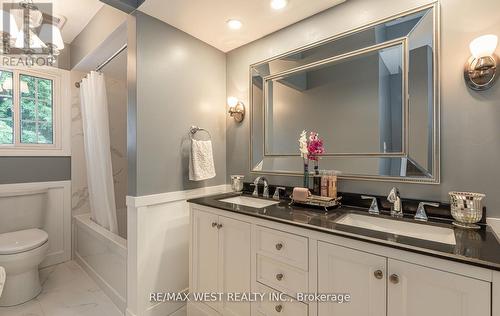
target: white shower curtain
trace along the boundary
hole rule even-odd
[[[82,81],[80,88],[81,103],[85,153],[87,170],[87,176],[91,214],[93,220],[100,225],[118,235],[118,227],[117,223],[111,155],[107,97],[105,83],[103,74],[96,72],[91,72]]]

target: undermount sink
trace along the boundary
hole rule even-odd
[[[447,244],[456,245],[454,230],[449,228],[421,224],[369,216],[354,214],[347,214],[335,221],[338,224],[346,225],[356,227],[398,235]]]
[[[279,203],[279,201],[267,200],[257,198],[242,196],[235,196],[237,197],[233,197],[220,200],[218,201],[229,203],[246,206],[254,208],[264,208],[269,206],[274,205]]]

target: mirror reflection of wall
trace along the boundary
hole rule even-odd
[[[266,155],[292,155],[297,153],[297,141],[292,135],[297,137],[303,129],[316,131],[324,137],[325,147],[328,154],[389,153],[402,153],[403,141],[402,119],[403,113],[402,90],[402,53],[402,45],[397,45],[350,58],[267,82],[266,123]]]

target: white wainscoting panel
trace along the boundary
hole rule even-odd
[[[137,197],[127,197],[128,221],[128,235],[127,242],[128,246],[127,277],[127,308],[126,315],[133,316],[151,316],[182,315],[185,311],[185,303],[155,303],[149,301],[149,293],[154,292],[181,292],[187,290],[189,285],[189,206],[186,200],[216,194],[225,193],[231,190],[229,184],[198,189]]]
[[[71,259],[71,181],[55,181],[53,182],[19,183],[20,184],[4,184],[0,185],[0,193],[19,192],[34,190],[48,190],[47,206],[44,219],[44,224],[42,228],[49,234],[49,251],[45,260],[41,263],[40,268],[64,262]]]

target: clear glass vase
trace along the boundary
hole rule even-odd
[[[304,159],[304,172],[303,187],[305,188],[309,188],[309,178],[310,180],[309,173],[309,161],[308,159]]]

